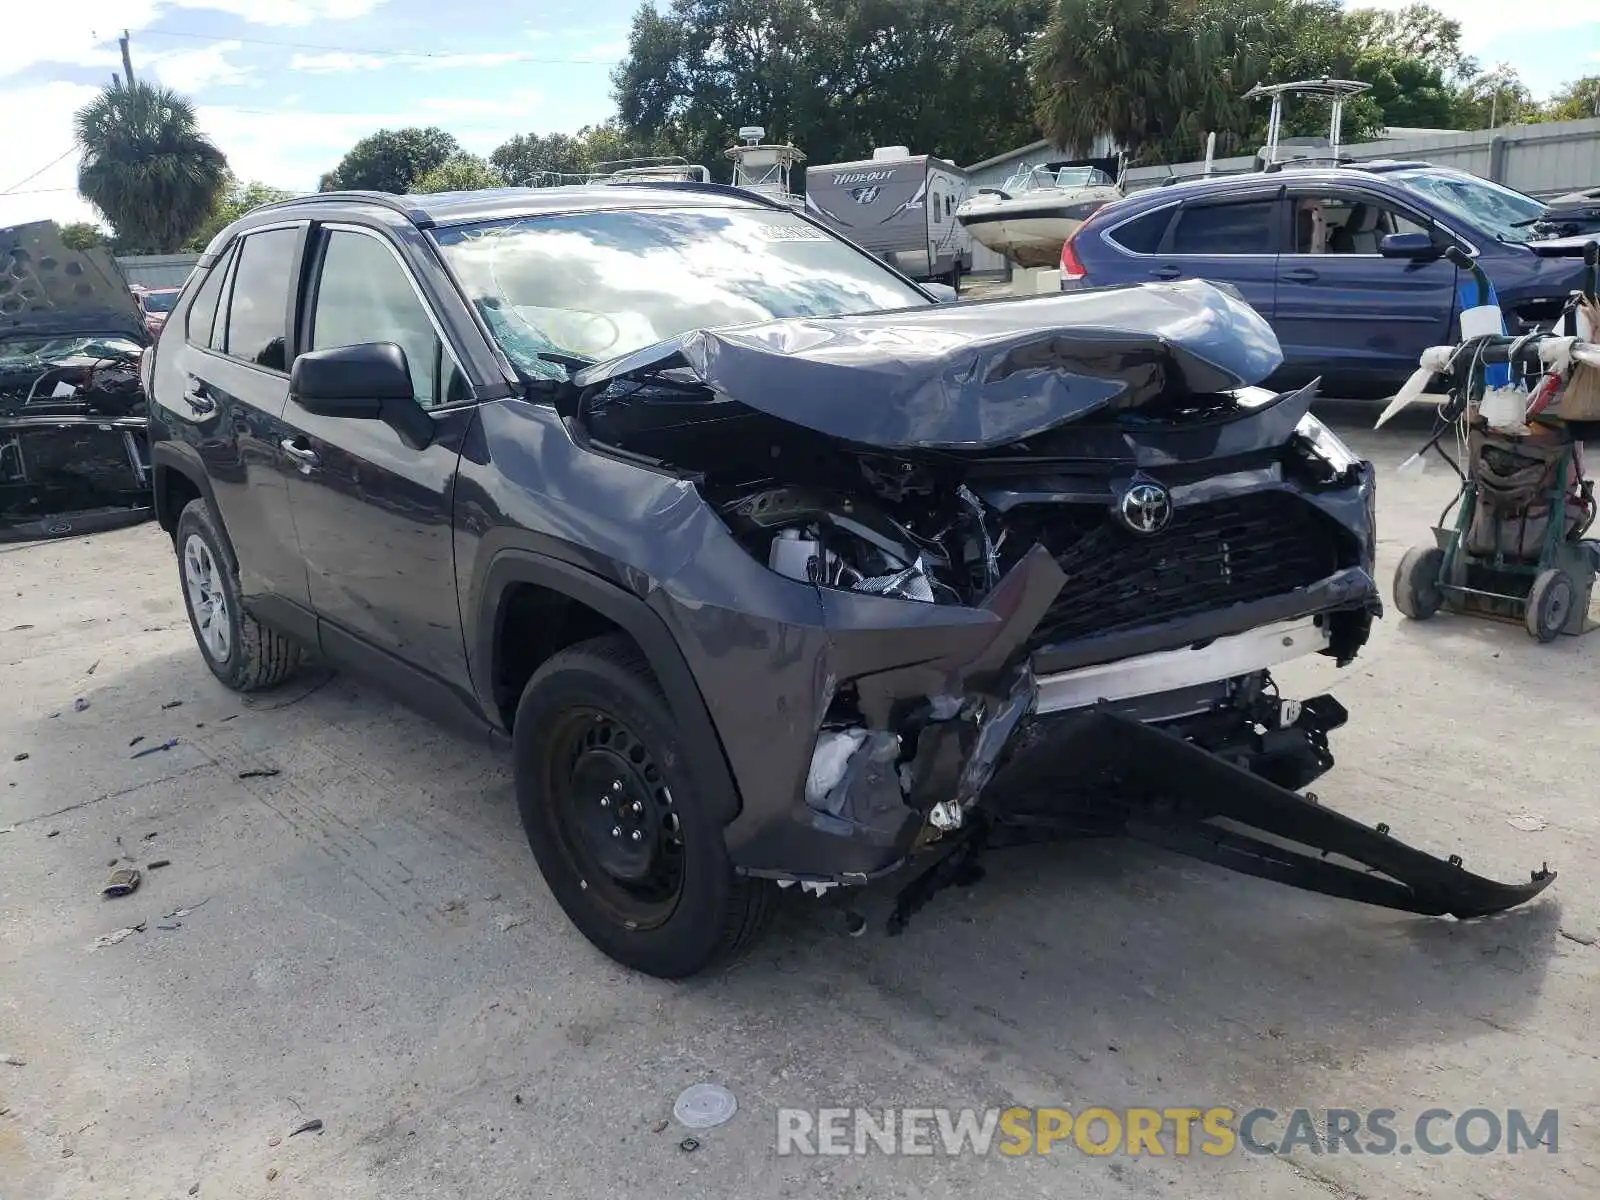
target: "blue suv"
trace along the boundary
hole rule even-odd
[[[1389,395],[1413,372],[1423,348],[1457,340],[1457,270],[1442,254],[1453,243],[1477,258],[1492,278],[1510,330],[1553,320],[1582,279],[1582,238],[1536,240],[1532,229],[1547,207],[1535,199],[1472,175],[1421,163],[1376,163],[1282,170],[1180,183],[1139,192],[1100,210],[1066,242],[1061,259],[1063,290],[1188,278],[1230,284],[1273,326],[1282,346],[1285,363],[1272,383],[1291,387],[1322,376],[1325,392],[1354,396]]]

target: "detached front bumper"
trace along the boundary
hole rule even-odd
[[[864,718],[856,725],[825,724],[816,741],[804,790],[785,812],[744,812],[729,826],[730,848],[741,872],[817,888],[870,882],[947,843],[1126,834],[1241,871],[1350,899],[1421,913],[1476,916],[1514,906],[1540,893],[1555,876],[1542,869],[1521,886],[1497,883],[1393,840],[1386,827],[1367,828],[1297,793],[1333,765],[1326,735],[1345,721],[1345,711],[1328,696],[1288,703],[1262,688],[1273,666],[1315,652],[1346,659],[1364,642],[1379,599],[1366,569],[1350,568],[1293,594],[1136,632],[1124,639],[1144,652],[1107,660],[1076,646],[1023,648],[1064,578],[1049,555],[1037,548],[1008,573],[979,610],[895,607],[929,617],[918,626],[874,624],[868,619],[880,598],[830,593],[831,688]],[[899,921],[928,895],[938,884],[924,886]],[[954,629],[936,618],[967,613]]]

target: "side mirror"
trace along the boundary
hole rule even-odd
[[[404,351],[395,343],[384,342],[353,345],[308,352],[297,357],[290,373],[290,394],[303,409],[317,415],[342,418],[377,419],[383,415],[385,401],[415,401],[414,390]]]
[[[936,302],[940,304],[953,303],[959,301],[960,297],[956,289],[946,284],[931,282],[920,285],[922,289],[933,297]]]
[[[410,449],[421,450],[430,445],[435,431],[432,420],[417,401],[404,349],[392,342],[375,342],[308,352],[296,358],[290,374],[290,396],[304,411],[325,417],[380,420],[393,429]]]
[[[1427,232],[1405,232],[1388,234],[1380,241],[1379,252],[1385,258],[1421,261],[1436,259],[1442,256],[1444,251]]]

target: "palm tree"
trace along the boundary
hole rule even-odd
[[[1045,135],[1067,150],[1086,154],[1097,136],[1105,134],[1132,156],[1184,157],[1198,150],[1209,130],[1239,131],[1250,123],[1250,110],[1241,97],[1266,66],[1265,57],[1286,12],[1298,6],[1278,0],[1056,0],[1053,14],[1032,50],[1037,119]]]
[[[79,192],[109,220],[120,243],[157,253],[177,252],[209,216],[228,181],[226,157],[198,130],[193,103],[168,89],[138,83],[106,88],[75,115],[76,138],[82,153],[78,179]]]

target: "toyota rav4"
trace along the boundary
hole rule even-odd
[[[816,893],[906,871],[888,922],[896,930],[943,884],[973,879],[984,846],[1032,837],[1129,833],[1251,873],[1402,910],[1470,915],[1518,904],[1550,879],[1504,886],[1412,849],[1295,793],[1331,766],[1327,736],[1346,716],[1326,695],[1297,702],[1278,696],[1269,669],[1308,653],[1350,662],[1380,608],[1373,575],[1373,471],[1308,413],[1312,388],[1277,394],[1256,387],[1282,358],[1270,328],[1237,297],[1200,281],[977,303],[946,303],[798,212],[736,189],[683,182],[405,197],[332,192],[257,209],[212,241],[147,360],[158,518],[174,539],[183,593],[203,660],[224,685],[244,692],[283,681],[307,650],[388,682],[413,703],[509,741],[524,829],[550,889],[578,929],[616,960],[658,976],[686,976],[750,942],[780,885]]]

